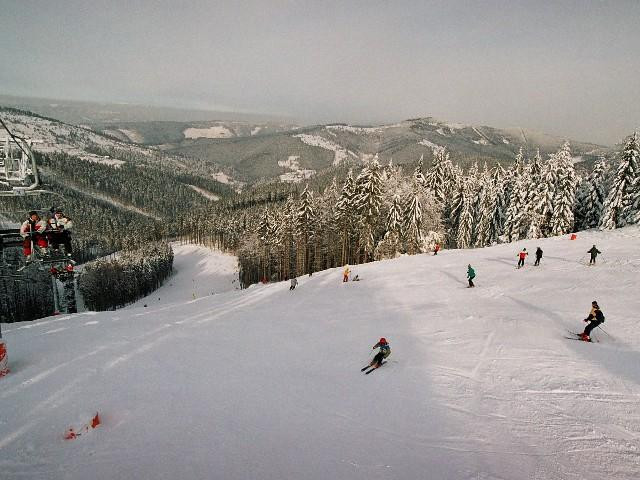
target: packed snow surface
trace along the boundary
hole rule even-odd
[[[0,470],[2,479],[409,479],[640,479],[640,340],[638,334],[640,251],[640,229],[636,227],[607,232],[585,232],[572,241],[565,237],[526,241],[475,250],[444,251],[351,267],[362,281],[341,283],[341,268],[301,277],[298,288],[291,292],[287,281],[210,295],[216,283],[214,265],[224,272],[221,256],[194,248],[193,254],[176,255],[176,274],[142,306],[109,312],[77,314],[3,326],[12,373],[0,380]],[[605,331],[595,329],[597,344],[564,339],[567,330],[580,331],[593,299],[597,299],[606,316]],[[370,375],[360,373],[380,336],[388,338],[392,351],[387,364]],[[522,270],[515,269],[519,249],[534,251],[539,244],[545,252],[540,267],[533,267],[531,256]],[[97,411],[103,423],[74,440],[63,440],[65,430],[88,423]],[[602,252],[595,267],[588,267],[586,251],[595,243]],[[477,272],[475,289],[467,289],[465,275],[469,262]]]

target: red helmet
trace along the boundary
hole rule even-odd
[[[381,339],[380,337],[379,343],[382,344],[386,344],[387,342],[385,338],[383,336]]]

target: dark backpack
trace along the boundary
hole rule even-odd
[[[597,309],[595,313],[595,316],[596,320],[601,322],[604,323],[605,319],[605,317],[601,311],[602,310]]]

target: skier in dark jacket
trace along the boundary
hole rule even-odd
[[[597,255],[601,253],[596,247],[596,245],[594,244],[591,249],[586,252],[591,254],[589,265],[595,264]]]
[[[539,247],[537,247],[537,249],[535,253],[536,259],[534,265],[535,266],[539,266],[541,258],[542,258],[543,254],[543,250]]]
[[[468,284],[468,288],[471,288],[475,287],[473,280],[475,277],[475,271],[469,263],[467,273],[469,285]]]
[[[605,321],[605,318],[596,301],[592,301],[592,308],[588,316],[584,321],[588,323],[581,335],[581,339],[585,341],[591,341],[590,334],[593,329],[597,327]]]
[[[384,359],[390,355],[391,351],[389,344],[384,337],[379,339],[379,342],[371,348],[374,349],[379,348],[380,350],[374,357],[370,363],[370,364],[361,369],[362,372],[370,367],[374,369],[379,368],[382,364]]]

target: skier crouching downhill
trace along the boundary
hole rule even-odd
[[[374,349],[379,348],[380,350],[374,357],[370,364],[362,368],[361,371],[368,370],[364,373],[369,374],[373,371],[383,365],[385,359],[390,355],[391,351],[389,344],[385,338],[380,338],[379,342],[371,348]]]
[[[591,341],[590,334],[593,329],[597,327],[605,321],[605,318],[596,301],[592,301],[592,308],[588,317],[583,321],[588,323],[580,337],[583,340],[589,342]]]

